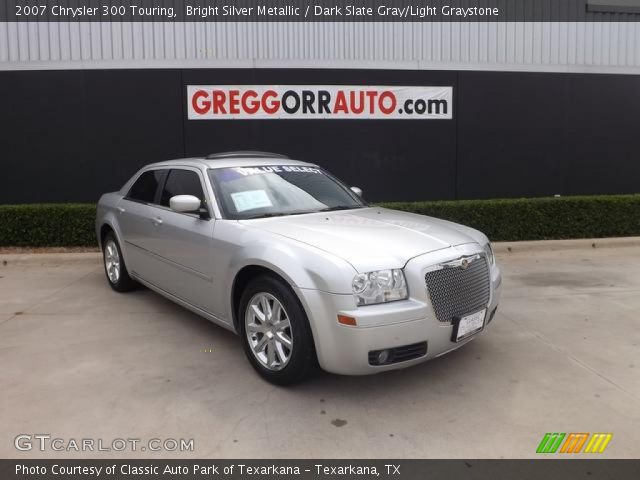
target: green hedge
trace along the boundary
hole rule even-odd
[[[595,196],[522,199],[479,200],[395,203],[384,203],[380,206],[432,216],[464,224],[481,230],[493,241],[506,241],[634,236],[640,235],[640,195],[611,195],[609,196]]]
[[[379,204],[385,207],[438,217],[467,225],[483,231],[493,241],[507,241],[549,239],[589,238],[627,236],[640,236],[640,195],[601,196],[521,199],[445,201],[388,203]],[[34,204],[30,205],[0,205],[0,246],[40,247],[45,246],[96,246],[94,227],[96,209],[94,204]]]
[[[84,246],[96,246],[97,244],[94,226],[96,215],[96,206],[92,204],[30,204],[28,205],[0,205],[0,246],[39,247],[49,246],[53,247]]]

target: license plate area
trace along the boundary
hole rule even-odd
[[[455,342],[459,342],[476,334],[483,330],[485,324],[485,320],[487,309],[482,310],[462,317],[456,317],[453,321],[453,331],[451,341]]]

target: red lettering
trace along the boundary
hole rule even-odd
[[[216,114],[220,113],[225,114],[227,113],[225,107],[226,96],[224,91],[219,90],[215,90],[212,92],[213,102],[213,113]]]
[[[277,112],[280,107],[280,102],[277,100],[275,100],[278,96],[276,92],[272,90],[267,90],[263,95],[261,105],[262,103],[262,108],[265,112],[269,114],[273,114]],[[268,98],[273,98],[274,100],[267,104]]]
[[[341,111],[346,114],[349,114],[345,95],[343,91],[338,91],[336,97],[336,101],[334,107],[333,113],[335,114]]]
[[[378,95],[378,91],[368,91],[367,90],[366,95],[368,97],[369,103],[369,113],[374,115],[375,111],[375,100]]]
[[[385,91],[380,94],[378,103],[380,111],[385,114],[390,114],[396,110],[397,101],[395,95],[390,91]],[[386,107],[384,104],[385,99],[389,99],[391,102],[390,106]]]
[[[237,90],[230,90],[229,93],[229,110],[230,114],[239,114],[240,112],[239,106],[240,102],[240,97],[239,99],[240,92]]]
[[[192,99],[192,108],[197,114],[202,115],[206,113],[211,107],[211,102],[208,100],[204,100],[199,103],[199,100],[208,98],[208,93],[202,90],[198,90],[193,94]]]
[[[253,90],[247,90],[242,96],[242,108],[246,113],[251,114],[255,114],[258,110],[260,106],[260,101],[256,100],[257,96],[257,92]]]
[[[363,112],[364,108],[365,97],[363,91],[355,92],[357,91],[350,91],[350,109],[352,113],[359,114]],[[360,105],[356,106],[356,94],[360,95],[359,96],[359,104]]]

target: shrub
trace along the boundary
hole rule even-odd
[[[97,207],[93,204],[29,204],[27,205],[0,205],[0,246],[40,247],[49,246],[97,246],[94,228]]]
[[[470,226],[482,231],[493,241],[506,241],[611,237],[640,235],[640,195],[611,195],[609,196],[586,196],[547,198],[418,202],[396,202],[379,204],[385,207],[437,217]]]
[[[405,202],[386,202],[378,205],[385,207],[442,218],[473,227],[483,231],[492,241],[505,241],[633,236],[640,235],[640,195],[613,195],[573,197],[521,199]],[[92,204],[32,204],[28,205],[0,205],[0,246],[37,247],[96,246],[94,227],[96,206]]]

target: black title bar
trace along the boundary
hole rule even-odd
[[[0,477],[4,480],[31,479],[49,480],[70,479],[147,479],[168,480],[207,479],[230,480],[251,478],[257,480],[334,480],[338,479],[383,480],[579,480],[636,480],[640,465],[640,460],[594,460],[590,459],[499,460],[275,460],[214,460],[210,459],[190,460],[27,460],[0,460]]]
[[[577,22],[640,21],[640,1],[634,0],[386,0],[150,0],[4,0],[0,10],[0,21],[25,22],[181,22],[189,21],[222,22],[506,22]]]

